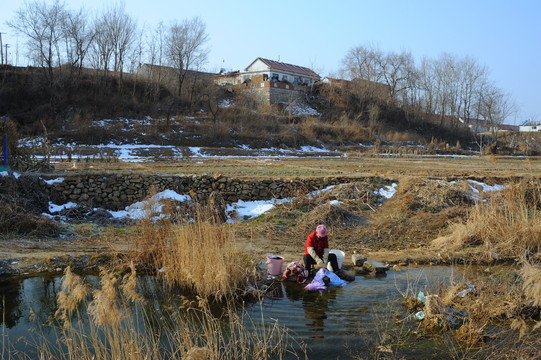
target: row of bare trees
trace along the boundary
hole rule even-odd
[[[341,73],[345,78],[365,80],[364,92],[372,84],[384,84],[386,89],[385,99],[409,109],[413,109],[419,114],[437,114],[442,125],[447,118],[452,126],[458,126],[462,123],[468,123],[470,119],[484,119],[493,131],[514,112],[515,107],[509,96],[490,79],[488,69],[469,56],[461,58],[451,54],[445,53],[434,59],[424,59],[417,66],[411,53],[406,51],[400,53],[392,52],[386,53],[374,46],[360,46],[349,50],[343,59]]]
[[[59,81],[57,68],[66,69],[69,73],[69,81],[76,83],[82,73],[83,68],[90,68],[100,70],[105,81],[111,72],[118,76],[121,84],[124,72],[136,73],[137,67],[144,62],[159,66],[166,65],[173,67],[177,73],[177,95],[181,97],[184,80],[188,71],[201,68],[208,56],[206,26],[199,18],[188,19],[172,23],[168,26],[160,24],[154,29],[143,31],[135,19],[126,12],[123,4],[119,3],[110,5],[98,14],[92,14],[83,8],[76,10],[70,9],[59,0],[49,1],[35,0],[26,2],[16,11],[14,18],[8,21],[8,25],[25,38],[27,55],[31,65],[42,68],[51,87],[55,86]]]

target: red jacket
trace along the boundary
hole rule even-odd
[[[323,257],[324,249],[329,247],[328,242],[328,236],[326,236],[322,238],[318,237],[315,231],[314,232],[310,234],[307,238],[306,244],[305,247],[304,254],[309,254],[308,251],[308,247],[313,247],[317,255],[321,258]]]

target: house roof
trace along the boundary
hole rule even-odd
[[[305,67],[289,64],[267,59],[261,58],[259,57],[253,61],[244,71],[248,71],[248,68],[258,60],[262,61],[265,64],[272,70],[283,71],[311,77],[319,78],[319,75],[310,69]]]

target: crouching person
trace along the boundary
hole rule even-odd
[[[332,271],[342,279],[352,281],[352,277],[345,275],[339,267],[336,255],[329,252],[329,247],[326,225],[318,225],[315,231],[310,234],[307,238],[303,257],[305,270],[307,270],[309,274],[311,274],[312,266],[316,265],[320,267],[325,267],[329,262],[331,265]]]

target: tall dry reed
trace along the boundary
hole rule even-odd
[[[522,257],[541,259],[541,185],[530,181],[511,185],[500,191],[490,193],[486,199],[479,200],[470,212],[466,221],[462,223],[455,223],[450,226],[451,234],[435,240],[432,245],[444,250],[456,250],[466,247],[477,248],[481,257],[488,260],[492,259],[511,258],[518,259]]]
[[[102,272],[100,279],[101,287],[92,290],[81,278],[67,269],[62,284],[59,307],[66,310],[59,311],[58,315],[63,322],[59,329],[60,337],[57,341],[50,342],[43,338],[38,346],[36,356],[41,359],[131,359],[135,360],[152,359],[210,359],[222,360],[235,359],[283,359],[286,354],[301,358],[306,358],[305,346],[293,340],[286,328],[279,325],[277,321],[266,322],[261,315],[260,321],[255,321],[249,316],[244,308],[237,308],[235,302],[230,300],[224,303],[219,316],[214,315],[207,299],[199,298],[198,302],[185,301],[185,304],[167,304],[172,310],[168,319],[162,319],[163,323],[160,327],[151,327],[148,316],[141,305],[145,302],[136,291],[137,278],[135,268],[132,263],[130,273],[122,278],[107,272]],[[84,305],[91,292],[93,298],[87,308],[88,322],[82,313],[77,312],[75,304]],[[81,285],[88,291],[81,297]],[[27,358],[30,354],[19,354],[21,358]],[[8,352],[9,358],[19,358],[12,355]],[[73,316],[66,319],[68,313]]]
[[[161,262],[163,266],[165,279],[171,284],[190,288],[202,297],[211,297],[222,299],[242,292],[255,279],[257,274],[255,265],[249,257],[237,251],[234,246],[234,234],[228,226],[221,223],[215,216],[211,209],[201,206],[195,206],[190,214],[184,215],[190,220],[180,224],[173,225],[171,235],[161,254]]]

